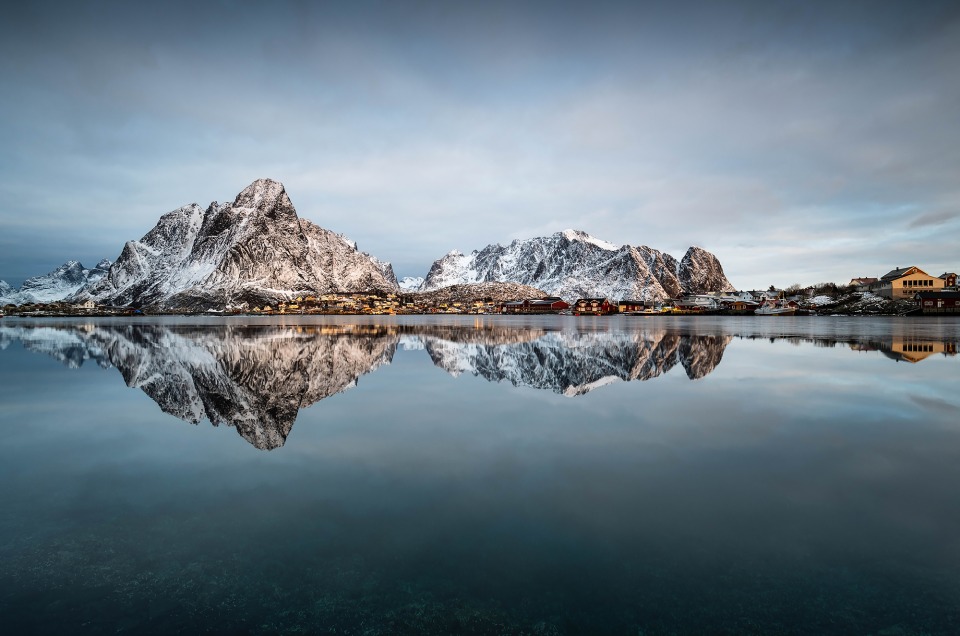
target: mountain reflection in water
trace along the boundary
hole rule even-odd
[[[691,381],[707,377],[721,362],[725,349],[735,338],[784,340],[824,347],[848,346],[852,351],[878,351],[895,360],[918,362],[934,354],[956,355],[957,343],[902,323],[888,333],[866,335],[831,333],[827,336],[806,334],[803,323],[791,323],[792,329],[768,323],[747,330],[714,322],[704,327],[651,322],[613,323],[613,327],[584,329],[580,323],[517,324],[493,320],[473,323],[397,322],[296,323],[277,325],[234,322],[207,324],[112,321],[13,324],[0,327],[0,350],[19,340],[26,349],[51,356],[76,369],[87,361],[119,370],[128,386],[141,389],[165,412],[195,424],[206,418],[213,424],[233,425],[244,439],[261,450],[282,447],[301,409],[357,385],[360,377],[392,362],[399,350],[425,350],[434,364],[453,376],[469,374],[492,382],[548,390],[574,398],[616,381],[651,380],[680,365]]]

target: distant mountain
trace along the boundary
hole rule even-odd
[[[492,245],[466,255],[454,250],[434,263],[420,288],[424,291],[435,290],[449,285],[482,282],[507,281],[533,286],[568,300],[586,297],[607,297],[611,299],[661,300],[687,293],[734,290],[716,256],[698,247],[690,247],[680,262],[670,255],[645,246],[615,245],[575,230],[566,230],[549,236],[514,241],[508,246]]]
[[[418,291],[421,287],[424,281],[424,277],[411,277],[403,277],[399,282],[400,289],[404,291]]]
[[[282,184],[268,179],[259,179],[243,190],[232,203],[211,203],[205,210],[196,204],[187,205],[162,216],[156,226],[141,239],[127,243],[106,277],[75,294],[75,300],[91,298],[100,304],[191,310],[272,303],[302,295],[344,291],[399,291],[391,265],[358,250],[356,244],[343,236],[322,228],[298,216]]]
[[[49,273],[39,276],[28,278],[18,290],[0,280],[0,305],[7,304],[48,303],[62,301],[86,286],[96,283],[106,276],[111,265],[110,259],[102,259],[94,268],[85,268],[79,261],[70,260]]]

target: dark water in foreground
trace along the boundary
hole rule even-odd
[[[670,634],[960,634],[960,389],[960,321],[820,318],[573,318],[397,319],[379,320],[216,320],[14,321],[0,323],[0,612],[5,633]]]

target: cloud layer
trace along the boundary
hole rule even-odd
[[[423,275],[433,260],[453,248],[463,251],[573,227],[614,242],[648,245],[680,255],[692,243],[717,253],[734,285],[747,288],[848,279],[915,263],[935,274],[960,268],[954,244],[960,222],[960,13],[955,3],[845,2],[815,3],[569,3],[217,3],[144,5],[95,3],[27,3],[8,12],[0,30],[0,277],[14,283],[76,257],[86,263],[118,255],[124,241],[143,236],[163,213],[186,203],[229,199],[256,177],[281,179],[301,215],[352,238],[365,250],[394,263],[398,275]]]

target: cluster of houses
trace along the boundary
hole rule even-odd
[[[932,276],[916,266],[896,268],[879,278],[853,278],[849,284],[861,292],[870,292],[882,297],[897,300],[914,300],[919,311],[925,314],[960,313],[960,290],[958,290],[956,273],[946,272],[938,276]]]
[[[569,313],[577,315],[596,315],[662,312],[679,313],[717,313],[750,314],[767,304],[803,312],[808,298],[815,296],[816,288],[797,289],[789,297],[784,291],[771,288],[763,291],[713,292],[701,294],[688,294],[678,298],[660,302],[624,299],[615,302],[607,298],[581,298],[571,305],[556,297],[512,301],[497,305],[496,314]],[[848,286],[860,292],[867,292],[894,300],[913,300],[921,313],[960,313],[960,293],[957,286],[957,274],[948,272],[936,277],[929,275],[917,266],[893,269],[880,278],[854,278]]]

